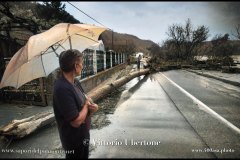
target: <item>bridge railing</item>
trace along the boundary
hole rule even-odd
[[[10,103],[31,104],[36,105],[47,104],[47,102],[42,102],[43,96],[46,97],[51,97],[51,91],[53,90],[53,86],[52,82],[54,81],[54,78],[49,78],[52,80],[47,80],[50,76],[47,78],[42,78],[43,82],[43,91],[41,92],[39,88],[40,88],[41,82],[40,84],[40,79],[36,79],[30,82],[29,82],[22,86],[18,89],[16,89],[12,87],[4,87],[4,88],[0,90],[0,101]],[[125,62],[126,62],[126,57],[124,53],[117,53],[113,50],[107,51],[88,49],[87,48],[84,52],[83,69],[81,73],[81,77],[80,79],[82,80],[90,76],[92,76],[98,73],[114,67]]]

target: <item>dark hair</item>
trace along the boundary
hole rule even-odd
[[[83,57],[83,53],[82,53],[79,51],[75,49],[70,49],[65,51],[64,51],[60,54],[59,58],[59,62],[61,70],[65,72],[69,72],[73,70],[75,66],[75,63],[78,59],[80,57],[82,58]]]

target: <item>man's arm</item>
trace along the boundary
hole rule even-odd
[[[84,123],[85,120],[88,112],[88,105],[90,104],[89,100],[86,99],[86,101],[81,111],[79,112],[78,117],[77,117],[73,120],[70,122],[71,126],[76,127],[74,128],[78,128],[82,123]]]

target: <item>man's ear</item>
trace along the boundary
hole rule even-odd
[[[76,73],[76,70],[77,64],[74,64],[74,70]]]

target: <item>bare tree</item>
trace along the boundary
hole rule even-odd
[[[239,24],[235,26],[235,33],[232,34],[233,36],[240,40],[240,24]]]
[[[218,34],[214,36],[211,42],[212,44],[212,52],[213,56],[225,56],[229,54],[227,53],[226,52],[227,47],[230,47],[226,45],[228,44],[227,43],[229,39],[229,34],[225,34],[223,37],[221,34]]]
[[[161,62],[162,61],[160,60],[165,58],[163,54],[164,54],[164,53],[160,47],[159,44],[155,44],[155,43],[153,44],[149,47],[147,49],[149,52],[152,58],[151,63],[157,63]]]
[[[161,53],[163,56],[163,58],[167,60],[172,59],[179,59],[179,53],[178,44],[177,46],[174,40],[165,40],[163,43],[162,47],[161,48]]]
[[[233,62],[232,58],[230,57],[233,53],[234,47],[230,42],[229,39],[229,35],[228,33],[222,36],[221,34],[215,35],[211,42],[212,44],[212,54],[214,59],[217,60],[219,59],[221,61],[222,65],[227,65],[231,66]]]
[[[169,36],[170,40],[167,40],[167,44],[166,45],[170,47],[176,51],[175,54],[175,55],[177,59],[181,57],[182,57],[182,46],[184,42],[184,30],[182,26],[178,26],[177,24],[174,24],[168,28],[168,31],[167,35]],[[174,48],[173,46],[174,44]]]
[[[186,59],[188,60],[193,58],[194,49],[197,47],[204,41],[208,38],[209,29],[203,25],[202,26],[198,26],[197,29],[194,30],[192,25],[190,19],[188,19],[185,26],[174,24],[168,28],[168,30],[167,34],[169,37],[169,41],[167,42],[171,42],[171,46],[173,45],[176,47],[170,47],[173,48],[176,50],[176,55],[175,55],[177,59]]]
[[[194,54],[198,56],[203,56],[201,57],[205,56],[210,55],[212,51],[212,49],[211,42],[202,42],[200,45],[193,50]]]

